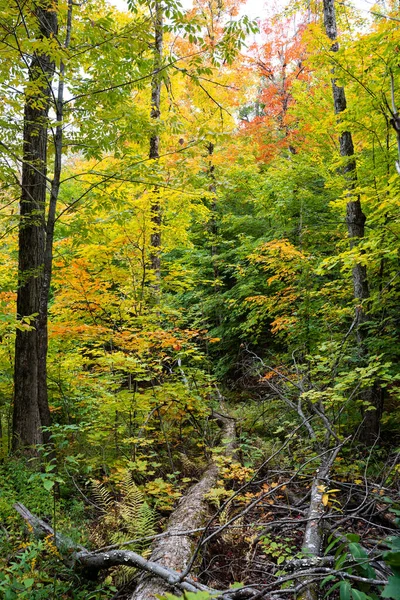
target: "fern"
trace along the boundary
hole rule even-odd
[[[104,512],[108,511],[112,505],[114,500],[110,492],[106,488],[103,484],[97,481],[92,481],[91,484],[94,497],[95,497],[96,503]]]
[[[146,502],[143,494],[133,480],[129,472],[121,484],[121,495],[119,501],[114,500],[112,496],[102,483],[93,482],[93,493],[99,505],[104,512],[94,533],[97,543],[101,540],[102,545],[116,544],[121,545],[134,540],[126,546],[131,550],[145,556],[149,554],[150,540],[141,539],[155,535],[156,520],[154,511]],[[116,585],[124,585],[135,576],[137,570],[131,567],[121,566],[112,571]]]
[[[236,520],[234,528],[230,529],[230,528],[225,529],[222,534],[222,539],[228,544],[234,544],[242,541],[244,534],[244,517],[242,516]],[[230,519],[232,510],[229,504],[220,514],[219,519],[219,523],[222,525],[226,524]]]

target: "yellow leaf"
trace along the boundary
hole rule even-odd
[[[323,494],[322,499],[322,503],[324,506],[328,506],[327,505],[329,501],[329,494],[325,493],[326,494]]]

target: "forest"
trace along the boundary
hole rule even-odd
[[[346,0],[292,0],[262,7],[256,20],[243,0],[129,0],[125,6],[107,0],[0,0],[0,599],[9,600],[361,600],[400,599],[400,254],[400,4],[395,0],[363,3]]]

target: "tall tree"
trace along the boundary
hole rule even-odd
[[[153,66],[154,68],[151,85],[151,117],[154,121],[155,127],[150,139],[150,145],[149,158],[155,160],[159,159],[160,134],[158,129],[159,125],[160,115],[162,76],[161,72],[163,57],[163,8],[160,0],[155,0],[153,9],[154,33],[154,59]],[[151,235],[151,266],[153,270],[157,281],[156,285],[158,289],[160,274],[161,229],[162,217],[160,200],[159,195],[159,189],[156,187],[153,192],[153,196],[151,206],[151,219],[153,229]]]
[[[17,299],[17,314],[20,321],[28,322],[30,326],[17,328],[15,352],[15,383],[13,425],[13,450],[38,444],[44,441],[42,427],[50,425],[50,414],[46,396],[40,388],[45,382],[45,370],[43,374],[43,342],[40,338],[43,325],[41,302],[44,274],[46,238],[45,211],[47,184],[47,157],[49,114],[52,97],[52,85],[55,69],[55,61],[49,50],[52,39],[56,38],[58,31],[58,17],[52,0],[31,6],[36,23],[38,37],[40,41],[38,49],[34,51],[29,67],[29,80],[25,92],[24,124],[23,131],[23,153],[20,206],[19,243],[19,279]]]
[[[352,135],[350,131],[345,130],[340,135],[339,141],[340,145],[340,154],[345,161],[343,170],[346,180],[347,189],[346,220],[348,233],[350,240],[350,247],[355,248],[359,242],[364,237],[366,217],[362,209],[360,197],[356,190],[357,184],[357,172]],[[366,264],[357,261],[352,270],[354,297],[357,302],[355,317],[355,323],[360,353],[364,360],[367,355],[365,333],[363,328],[366,318],[363,302],[370,297]],[[379,433],[380,414],[382,410],[381,403],[381,396],[376,382],[363,392],[363,399],[373,406],[375,410],[365,410],[360,436],[366,441],[372,441]],[[332,42],[331,51],[336,53],[339,49],[337,38],[337,26],[334,0],[324,0],[324,24],[327,35]],[[346,97],[344,87],[338,86],[335,78],[332,77],[332,90],[335,114],[340,115],[347,107]]]

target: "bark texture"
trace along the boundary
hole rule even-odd
[[[309,558],[317,558],[321,556],[323,541],[323,523],[322,519],[325,512],[325,506],[323,502],[323,496],[326,490],[329,489],[329,477],[331,468],[340,448],[340,446],[325,455],[322,459],[313,481],[311,490],[310,503],[307,516],[307,523],[304,535],[302,548]],[[306,589],[302,595],[303,600],[318,600],[318,583],[312,583]]]
[[[41,306],[41,290],[43,285],[46,235],[45,214],[47,183],[47,147],[48,117],[51,100],[51,88],[54,72],[54,61],[46,54],[35,53],[29,67],[29,82],[32,88],[39,90],[33,95],[26,94],[24,113],[22,177],[21,188],[19,238],[19,277],[17,299],[17,317],[19,321],[30,322],[31,327],[27,329],[21,328],[17,329],[15,351],[13,433],[12,450],[30,447],[44,442],[42,426],[48,426],[51,420],[46,397],[40,391],[46,384],[42,368],[43,347],[41,337],[42,323],[39,317]],[[49,1],[36,7],[35,12],[41,38],[49,38],[57,35],[58,23],[54,3]]]
[[[348,233],[350,241],[350,247],[354,248],[364,236],[366,217],[363,212],[359,196],[355,192],[357,181],[356,161],[354,155],[354,147],[351,132],[345,131],[340,134],[340,153],[345,162],[343,170],[347,183],[347,191],[346,220]],[[362,327],[366,320],[362,302],[369,298],[369,290],[367,270],[365,265],[358,263],[352,268],[352,275],[354,294],[354,298],[360,301],[356,308],[357,336],[361,358],[365,360],[368,355],[365,343],[366,335]],[[363,422],[360,428],[360,438],[367,443],[371,443],[379,436],[380,420],[382,409],[382,395],[377,384],[374,384],[363,393],[362,399],[372,404],[376,409],[363,411]],[[336,53],[339,48],[337,37],[337,27],[334,0],[323,0],[325,31],[332,42],[331,51]],[[347,107],[346,97],[344,88],[337,85],[334,76],[332,82],[332,89],[335,115],[340,115]]]
[[[185,531],[200,528],[207,517],[208,508],[205,499],[206,495],[216,483],[218,476],[218,468],[215,464],[211,464],[198,483],[191,487],[187,495],[182,498],[169,520],[167,527],[167,532],[173,534],[180,534]],[[163,538],[154,545],[150,560],[176,571],[184,571],[191,561],[195,548],[195,543],[190,535],[168,536]],[[131,597],[131,600],[155,600],[157,595],[164,594],[171,591],[171,585],[157,577],[145,576],[139,583]],[[222,426],[222,437],[225,447],[225,454],[233,457],[236,449],[235,421],[218,413],[214,413],[215,417]]]
[[[347,181],[348,200],[346,210],[346,219],[351,248],[354,247],[358,240],[364,237],[364,229],[366,218],[362,210],[361,203],[359,197],[354,195],[353,191],[357,184],[357,178],[356,161],[354,155],[354,147],[351,132],[345,131],[340,134],[340,153],[343,158],[348,158],[343,168]],[[324,0],[324,22],[327,35],[332,41],[331,52],[337,52],[339,48],[337,40],[337,29],[334,0]],[[361,300],[368,298],[369,293],[366,267],[358,263],[353,270],[353,275],[354,297]],[[334,77],[332,80],[332,89],[335,114],[339,114],[347,109],[347,104],[345,92],[344,88],[337,85]],[[363,317],[361,311],[359,317]]]
[[[162,83],[161,76],[163,45],[163,8],[160,0],[156,0],[154,11],[154,63],[153,61],[154,72],[151,85],[151,117],[157,125],[160,119],[161,85]],[[151,266],[158,282],[159,281],[161,264],[160,254],[161,248],[161,231],[162,217],[161,206],[159,196],[159,189],[156,187],[153,191],[153,198],[151,202],[151,220],[152,224],[151,243],[151,257],[150,255]],[[158,130],[150,137],[150,145],[149,158],[155,160],[159,159],[160,136]]]
[[[61,60],[57,95],[55,106],[57,123],[54,138],[54,174],[51,182],[49,203],[45,233],[45,241],[42,282],[40,293],[38,323],[38,358],[39,362],[38,397],[39,409],[42,416],[42,425],[48,426],[51,420],[48,402],[47,379],[48,324],[48,310],[52,273],[54,232],[56,220],[56,208],[59,195],[62,167],[63,133],[64,105],[64,83],[65,65]],[[67,27],[64,48],[68,48],[70,43],[72,24],[72,14],[73,0],[68,0]],[[44,441],[49,442],[48,435],[44,434]]]
[[[204,499],[205,496],[215,484],[218,476],[218,470],[215,465],[211,465],[198,483],[193,486],[185,497],[181,499],[176,509],[171,516],[168,523],[167,530],[172,536],[161,539],[154,547],[149,561],[158,563],[175,571],[182,571],[191,557],[194,549],[194,543],[191,536],[173,536],[174,533],[180,533],[188,529],[201,527],[207,515],[207,506]],[[171,590],[171,586],[166,581],[154,576],[148,575],[141,580],[132,596],[132,600],[151,600],[156,599],[157,595],[162,595]]]

